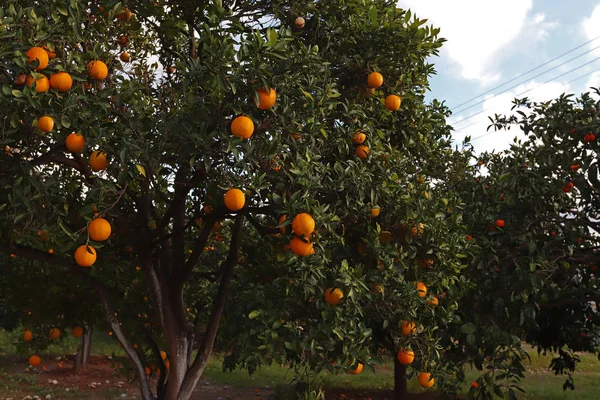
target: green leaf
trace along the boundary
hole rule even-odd
[[[145,177],[146,177],[146,173],[145,169],[142,165],[138,164],[137,163],[136,168],[140,174],[144,176]]]
[[[461,332],[464,334],[472,334],[476,332],[477,330],[477,329],[476,325],[470,322],[461,326]]]
[[[57,5],[56,4],[56,8],[59,13],[65,16],[68,16],[68,11],[63,6]]]
[[[19,98],[24,96],[22,92],[22,91],[15,89],[13,89],[12,92],[13,96]]]
[[[61,125],[66,128],[70,128],[71,124],[71,122],[70,120],[67,116],[63,115],[61,117]]]
[[[259,310],[255,310],[251,312],[250,313],[248,316],[249,319],[254,319],[261,315],[261,312]]]

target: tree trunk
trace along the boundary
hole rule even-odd
[[[407,380],[406,373],[407,367],[398,361],[397,357],[394,357],[394,397],[393,395],[394,400],[406,400],[408,395],[407,386]]]
[[[73,367],[76,373],[81,372],[87,365],[89,358],[91,350],[92,335],[93,329],[91,326],[85,325],[84,328],[84,332],[81,338],[81,344],[78,352],[75,357],[75,361]]]

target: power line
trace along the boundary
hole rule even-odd
[[[594,70],[587,73],[565,83],[566,85],[584,78],[596,72],[598,72],[598,70]],[[484,134],[471,139],[471,143],[477,140],[487,136],[493,133],[496,133],[496,131],[492,131]],[[454,132],[457,133],[463,131],[472,126],[476,124],[478,122],[474,122],[465,127],[462,128]],[[529,90],[534,90],[543,85],[544,84],[542,84],[537,87]]]
[[[600,45],[568,60],[562,63],[540,73],[528,79],[527,81],[518,83],[488,98],[486,98],[465,108],[456,112],[457,115],[461,113],[485,102],[496,97],[525,83],[543,75],[569,63],[574,60],[579,58],[591,52],[600,48]]]
[[[547,84],[555,80],[575,71],[588,65],[600,59],[600,56],[590,61],[572,69],[560,75],[548,80],[537,86],[529,89],[525,91],[514,96],[516,98],[517,98],[529,92]],[[461,123],[470,119],[482,113],[491,109],[491,107],[482,110],[476,113],[472,114],[465,118],[455,123]]]
[[[451,108],[451,111],[453,111],[457,108],[469,103],[474,100],[506,85],[546,65],[563,57],[596,40],[600,38],[600,35],[558,56],[523,73],[516,77],[493,88],[458,105]]]

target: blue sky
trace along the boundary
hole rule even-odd
[[[441,36],[447,39],[439,57],[433,58],[438,75],[432,78],[430,98],[444,100],[452,108],[501,84],[590,40],[600,36],[600,0],[398,0],[399,7],[410,9],[421,18],[427,18],[432,25],[441,28]],[[476,151],[502,150],[507,148],[515,136],[515,131],[493,133],[483,137],[489,124],[488,115],[509,112],[512,98],[523,92],[529,91],[526,96],[535,100],[549,100],[565,92],[579,94],[588,90],[590,86],[600,86],[600,60],[592,61],[600,56],[600,49],[592,51],[535,79],[531,77],[600,46],[600,38],[545,66],[462,107],[454,108],[455,115],[449,120],[456,130],[454,137],[459,142],[467,135],[471,135]],[[590,64],[542,86],[541,84],[588,62]],[[484,101],[467,110],[460,110],[480,101]],[[500,93],[516,85],[513,89]]]

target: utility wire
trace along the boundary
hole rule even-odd
[[[551,63],[573,52],[586,45],[587,45],[600,38],[600,36],[598,36],[562,54],[523,73],[518,76],[495,87],[458,105],[451,108],[451,112],[464,105],[469,103],[474,100],[506,85],[513,82],[518,79],[529,74],[530,73],[537,70],[542,67]]]

